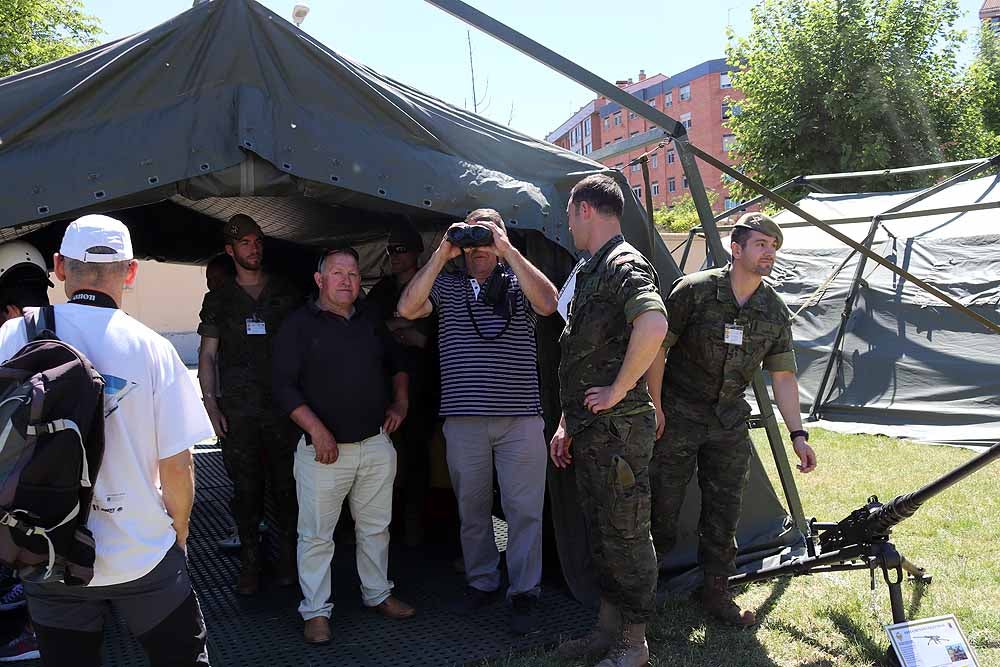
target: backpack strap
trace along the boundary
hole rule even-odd
[[[26,308],[24,312],[24,318],[28,343],[43,338],[55,338],[56,328],[54,306],[48,306],[33,308]]]

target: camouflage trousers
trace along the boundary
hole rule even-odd
[[[698,559],[706,574],[720,576],[734,574],[737,549],[735,536],[748,476],[750,454],[752,445],[745,424],[731,429],[723,428],[713,414],[702,421],[693,421],[667,411],[665,432],[654,448],[651,464],[652,496],[652,536],[658,556],[663,557],[675,547],[677,535],[677,525],[687,487],[696,468],[701,495]]]
[[[234,493],[231,506],[242,545],[257,545],[259,537],[259,524],[264,515],[266,486],[269,486],[274,505],[277,534],[284,545],[294,545],[297,538],[297,514],[296,487],[292,472],[294,453],[299,435],[290,420],[275,415],[266,414],[257,416],[232,416],[227,418],[228,428],[226,436],[220,445],[233,486]]]
[[[657,569],[650,533],[650,504],[649,463],[655,437],[655,416],[651,412],[632,416],[601,416],[573,436],[572,447],[578,494],[590,535],[591,555],[603,599],[619,607],[625,623],[644,623],[652,617],[654,610]]]

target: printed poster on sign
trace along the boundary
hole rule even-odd
[[[885,627],[893,647],[903,667],[976,667],[980,666],[963,631],[954,615],[944,616],[889,625]]]

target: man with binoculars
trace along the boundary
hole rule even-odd
[[[493,470],[495,464],[508,528],[507,564],[510,583],[508,594],[512,606],[511,631],[523,635],[534,629],[534,611],[540,591],[542,563],[542,517],[546,468],[546,447],[537,374],[537,354],[534,333],[537,315],[547,316],[556,311],[557,292],[553,284],[510,243],[501,215],[493,209],[478,209],[450,228],[427,263],[407,285],[397,306],[401,316],[414,320],[438,311],[441,376],[441,405],[449,471],[459,505],[462,547],[467,583],[465,606],[470,612],[491,603],[500,587],[499,554],[495,545],[492,520]],[[448,261],[460,257],[465,270],[460,273],[441,273]]]

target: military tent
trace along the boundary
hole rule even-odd
[[[928,442],[984,446],[1000,440],[1000,346],[995,333],[869,260],[859,282],[858,301],[847,320],[841,353],[834,358],[833,372],[818,406],[819,424],[836,430],[885,434]],[[871,246],[874,251],[950,295],[994,322],[1000,322],[1000,235],[995,207],[878,221]],[[794,332],[805,412],[814,403],[858,265],[858,255],[835,238],[810,225],[796,226],[798,216],[786,211],[775,217],[785,228],[785,241],[773,276],[785,301],[795,313]],[[916,192],[867,192],[847,194],[810,194],[797,204],[823,221],[857,219],[835,228],[860,243],[870,231],[870,220],[912,197]],[[951,185],[906,210],[914,212],[1000,203],[1000,176],[989,176]]]

